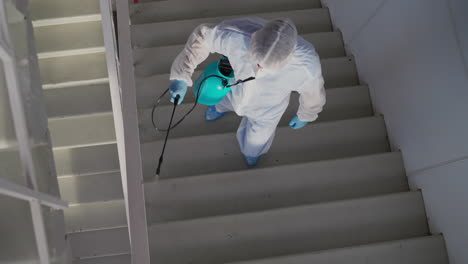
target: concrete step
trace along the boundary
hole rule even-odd
[[[77,175],[92,174],[110,172],[114,172],[120,170],[116,144],[109,144],[107,145],[99,145],[83,147],[54,149],[54,155],[56,166],[58,176],[66,176]]]
[[[126,213],[124,200],[116,200],[112,201],[102,201],[90,203],[74,205],[64,211],[67,233],[72,233],[95,230],[99,230],[107,228],[114,228],[126,226]]]
[[[133,5],[139,5],[145,3],[155,2],[162,1],[169,1],[167,0],[133,0]]]
[[[443,236],[425,236],[416,238],[378,243],[355,247],[351,247],[303,254],[299,255],[286,256],[274,258],[232,263],[230,264],[278,264],[282,263],[297,264],[323,263],[332,264],[392,264],[396,263],[401,264],[449,264],[444,241]]]
[[[74,0],[31,0],[29,6],[33,22],[35,26],[43,26],[57,24],[71,23],[96,20],[100,19],[100,12],[99,1],[93,0],[82,0],[78,1]]]
[[[69,148],[115,143],[115,131],[112,112],[106,112],[104,113],[100,113],[62,118],[55,118],[49,119],[49,129],[51,134],[52,142],[54,148]]]
[[[91,258],[74,260],[72,263],[75,264],[131,264],[131,255],[129,254],[122,254],[124,255],[106,256],[94,258]]]
[[[128,230],[126,226],[122,228],[115,228],[102,230],[82,232],[76,233],[68,234],[73,258],[94,257],[113,255],[129,254],[130,250]]]
[[[409,238],[427,235],[429,231],[427,225],[423,201],[420,192],[408,192],[389,195],[304,206],[269,211],[192,220],[153,225],[149,227],[150,250],[152,263],[176,264],[181,263],[202,263],[206,264],[248,260],[259,258],[271,257],[366,244]]]
[[[241,213],[260,211],[286,207],[365,197],[370,196],[407,191],[408,187],[402,160],[401,153],[385,153],[380,154],[337,160],[306,163],[253,170],[246,170],[235,172],[214,174],[157,181],[145,184],[145,195],[148,223],[155,223]]]
[[[322,112],[320,113],[318,121],[329,121],[363,117],[373,115],[373,111],[367,86],[354,86],[352,87],[327,89],[327,102]],[[194,136],[236,131],[241,119],[234,113],[230,113],[221,119],[215,122],[207,122],[205,119],[206,106],[198,105],[189,117],[188,117],[175,129],[171,133],[171,138]],[[164,139],[166,132],[156,132],[151,121],[152,107],[139,111],[139,121],[140,139],[142,143],[157,140]],[[170,117],[173,109],[173,105],[163,105],[154,112],[156,116],[155,121],[160,128],[166,129],[169,123]],[[286,126],[296,114],[299,106],[299,96],[296,92],[291,95],[290,105],[280,121],[280,126]],[[178,120],[193,107],[193,103],[189,102],[178,105],[177,113],[174,120]]]
[[[36,47],[40,58],[48,57],[74,55],[78,53],[85,54],[98,48],[104,50],[104,46],[101,21],[92,21],[90,22],[86,22],[37,27],[34,30],[36,42]]]
[[[62,199],[69,201],[72,204],[88,203],[93,202],[106,201],[119,200],[123,199],[123,193],[120,172],[115,172],[111,173],[106,173],[85,175],[77,176],[59,177],[58,180]]]
[[[133,46],[137,48],[146,48],[150,47],[174,45],[185,43],[191,32],[199,25],[205,23],[218,23],[224,20],[243,16],[221,16],[219,17],[214,17],[195,19],[173,21],[135,25],[131,26],[132,40]],[[324,8],[311,9],[288,11],[281,12],[259,13],[248,15],[259,17],[266,19],[272,19],[282,17],[288,17],[292,19],[296,26],[300,34],[319,32],[325,32],[332,31],[332,26],[328,9]]]
[[[99,52],[95,53],[74,55],[72,56],[45,58],[39,60],[40,71],[41,71],[42,84],[46,85],[50,85],[68,82],[76,82],[88,80],[100,79],[107,78],[107,72],[106,61],[104,52]],[[48,89],[48,86],[43,87]]]
[[[44,89],[44,96],[49,118],[70,116],[77,115],[91,114],[103,112],[111,112],[112,108],[109,83],[107,82],[95,84],[74,86],[62,88],[50,89]]]
[[[381,117],[370,117],[366,118],[330,122],[316,123],[299,130],[294,130],[288,127],[282,127],[277,129],[274,143],[268,154],[264,156],[258,164],[258,168],[329,159],[333,159],[378,153],[389,151],[384,122]],[[206,135],[194,137],[169,139],[166,151],[164,164],[161,171],[160,178],[171,178],[243,170],[247,168],[243,156],[240,151],[235,133]],[[157,141],[149,143],[142,144],[143,174],[146,180],[154,179],[157,162],[162,149],[163,141]]]
[[[253,13],[273,12],[316,8],[320,8],[321,4],[319,0],[262,0],[258,1],[240,0],[233,1],[227,0],[220,0],[216,1],[206,0],[189,1],[185,0],[172,1],[166,1],[147,3],[136,5],[131,5],[130,14],[132,24],[137,24],[152,23],[168,21],[193,19],[209,17],[241,15],[246,16]]]
[[[115,142],[115,134],[112,112],[102,112],[91,114],[52,118],[49,119],[49,126],[52,138],[54,148],[68,148],[94,145],[107,144]],[[373,113],[367,86],[357,86],[355,87],[328,89],[327,99],[327,103],[320,117],[320,121],[326,121],[362,117],[372,115]],[[174,130],[171,138],[202,135],[214,133],[223,133],[234,131],[237,127],[240,120],[235,114],[230,114],[216,123],[204,121],[204,114],[206,107],[200,105],[196,109],[194,113],[181,124],[181,126]],[[142,142],[147,142],[163,138],[166,134],[156,132],[152,126],[151,119],[151,113],[152,109],[147,109],[139,113],[140,123],[140,132]],[[291,118],[296,114],[298,106],[298,94],[293,94],[290,106],[284,116],[280,125],[287,125]],[[167,126],[169,116],[172,110],[172,105],[163,105],[157,112],[158,124],[163,127]],[[176,117],[176,121],[191,108],[193,103],[188,102],[179,106]],[[65,90],[71,88],[60,88],[45,90]]]
[[[49,119],[49,125],[55,148],[71,148],[103,144],[107,145],[115,141],[115,136],[111,112],[105,112],[103,113],[85,115],[63,118],[55,118]],[[364,86],[328,90],[328,102],[325,108],[334,110],[324,110],[322,120],[334,120],[344,118],[352,118],[364,116],[372,114],[367,88]],[[191,131],[179,129],[174,130],[173,136],[177,137],[179,130],[182,134],[179,136],[185,136],[184,133],[189,132],[195,135],[212,132],[212,128],[222,129],[222,131],[233,131],[238,125],[234,122],[230,122],[219,120],[219,124],[207,123],[203,120],[204,108],[200,106],[197,108],[199,113],[194,113],[181,126],[191,126]],[[142,129],[142,139],[147,141],[155,139],[155,134],[148,118],[149,112],[144,112],[140,117],[145,125],[141,127]],[[294,108],[297,103],[297,99],[292,99],[292,103],[291,110],[285,115],[283,123],[287,123],[294,113]],[[165,106],[158,112],[158,116],[165,117],[164,110],[170,111],[170,106]],[[194,122],[203,126],[199,129],[193,130]],[[230,121],[237,119],[233,114],[231,118],[225,117]],[[219,126],[222,122],[226,126]],[[186,108],[190,105],[181,106]],[[209,130],[202,130],[205,128]]]
[[[157,47],[141,49],[134,49],[134,54],[135,72],[137,76],[146,76],[154,74],[166,73],[170,72],[171,66],[174,60],[180,52],[184,49],[184,45],[175,45],[171,46]],[[318,53],[322,59],[345,56],[341,34],[338,32],[326,32],[322,33],[314,33],[303,35],[303,37],[314,45]],[[220,55],[213,55],[199,66],[199,69],[204,68],[210,63],[219,59]]]
[[[359,81],[355,64],[354,59],[350,57],[341,57],[339,58],[331,58],[322,60],[322,71],[326,88],[333,88],[359,85]],[[165,73],[166,74],[160,74],[144,77],[136,78],[137,94],[137,99],[138,109],[151,108],[157,99],[170,85],[169,74]],[[193,93],[188,92],[184,102],[194,102],[194,98]],[[193,74],[192,80],[196,80],[202,71],[200,70]],[[170,104],[168,99],[162,101],[163,103]]]

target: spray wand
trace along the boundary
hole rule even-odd
[[[170,120],[166,135],[164,143],[163,148],[161,155],[159,159],[158,168],[157,166],[156,175],[158,175],[159,177],[161,167],[164,159],[164,154],[166,147],[169,135],[171,129],[172,123],[176,108],[178,104],[179,98],[180,100],[180,94],[179,96],[178,94],[174,100],[174,105]]]

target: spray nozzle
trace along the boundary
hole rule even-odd
[[[228,85],[228,80],[227,79],[223,79],[222,82],[222,86],[223,84],[224,88],[229,88],[227,87]]]
[[[174,104],[177,105],[180,99],[180,95],[177,95],[174,100]]]

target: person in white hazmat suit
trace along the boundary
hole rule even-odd
[[[274,138],[276,128],[289,103],[291,91],[297,91],[300,95],[300,105],[297,114],[289,124],[293,129],[298,129],[303,127],[308,123],[316,120],[325,102],[325,93],[320,61],[313,45],[298,36],[296,28],[292,21],[286,18],[269,21],[258,18],[243,18],[223,21],[219,24],[202,24],[195,29],[189,38],[183,50],[176,58],[172,65],[170,76],[172,101],[179,95],[179,104],[183,99],[188,87],[193,85],[191,77],[196,67],[208,57],[210,53],[218,53],[228,57],[234,72],[235,79],[240,80],[255,76],[255,80],[243,83],[232,88],[219,104],[209,107],[206,113],[206,119],[210,121],[220,119],[227,111],[233,111],[243,118],[237,132],[237,137],[241,151],[250,167],[255,166],[261,155],[265,154],[271,146]]]

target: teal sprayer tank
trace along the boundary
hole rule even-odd
[[[211,106],[218,104],[222,100],[224,96],[231,91],[230,84],[231,80],[234,78],[234,74],[227,57],[224,57],[218,61],[209,64],[205,70],[193,85],[193,90],[198,103]]]

